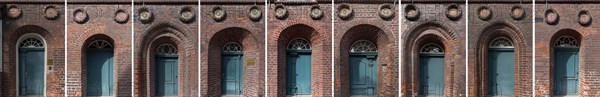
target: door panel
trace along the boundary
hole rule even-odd
[[[375,59],[377,58],[367,58],[367,56],[350,56],[350,87],[350,91],[351,95],[376,95],[377,87],[376,60]]]
[[[577,52],[569,51],[556,51],[555,55],[554,80],[554,95],[577,95],[578,87],[578,70],[579,66],[578,61],[579,61]]]
[[[107,50],[105,51],[88,51],[86,59],[87,77],[87,91],[86,95],[91,96],[109,96],[113,95],[114,84],[113,77],[113,54],[112,50]]]
[[[156,63],[156,84],[156,96],[177,96],[178,94],[178,58],[176,57],[157,57],[156,59],[155,57]]]
[[[489,85],[489,95],[497,96],[510,96],[514,95],[514,50],[504,51],[502,51],[490,50],[489,55],[488,73]]]
[[[45,70],[44,67],[45,67],[44,60],[45,62],[44,55],[44,51],[43,47],[38,49],[19,49],[19,61],[20,59],[19,66],[19,90],[20,94],[18,95],[43,95],[44,91],[45,84],[44,75]]]
[[[444,82],[444,60],[443,56],[422,56],[421,55],[419,68],[420,68],[419,76],[420,84],[421,85],[419,93],[420,95],[433,96],[442,96],[444,91],[443,92]]]
[[[228,94],[237,95],[241,94],[242,90],[242,63],[241,56],[222,56],[222,73],[223,77],[222,81],[222,90],[223,94]]]
[[[287,55],[287,65],[286,70],[287,78],[286,83],[287,81],[286,93],[289,95],[310,95],[311,93],[311,54],[309,53],[302,53],[298,54],[295,54],[297,55],[291,54]]]

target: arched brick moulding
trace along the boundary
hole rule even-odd
[[[276,50],[277,50],[277,54],[276,58],[277,62],[276,64],[269,64],[276,67],[277,77],[276,83],[276,87],[272,88],[277,88],[278,92],[277,96],[284,96],[287,94],[285,90],[286,90],[286,86],[287,82],[286,77],[286,65],[287,47],[290,41],[296,38],[302,38],[307,40],[310,44],[312,53],[311,54],[311,72],[313,75],[311,78],[311,88],[312,86],[311,93],[314,96],[318,89],[314,89],[321,87],[318,81],[323,81],[318,79],[320,75],[321,77],[320,72],[326,71],[321,68],[318,68],[327,65],[331,66],[325,61],[321,60],[324,57],[328,57],[325,52],[327,48],[325,45],[326,38],[324,33],[318,31],[312,27],[308,25],[302,24],[296,24],[286,28],[278,34]]]
[[[523,33],[515,26],[505,21],[496,21],[484,26],[486,28],[479,30],[480,34],[476,35],[477,37],[473,39],[477,41],[475,45],[476,51],[469,53],[474,53],[476,62],[469,64],[468,68],[471,69],[468,71],[476,71],[472,72],[467,75],[474,78],[469,78],[469,81],[475,81],[470,83],[472,84],[467,88],[476,88],[477,91],[469,91],[469,93],[475,96],[488,96],[488,79],[487,75],[488,57],[488,51],[490,42],[494,39],[500,37],[505,37],[511,40],[514,46],[514,55],[515,53],[514,62],[514,90],[531,90],[522,88],[526,82],[518,81],[525,75],[518,75],[523,73],[530,74],[531,72],[530,70],[526,70],[519,68],[526,66],[531,66],[527,59],[530,59],[526,56],[527,47],[526,40]],[[515,91],[513,95],[519,95],[519,91]]]
[[[339,56],[340,58],[338,62],[340,66],[338,66],[341,71],[337,71],[341,77],[335,77],[341,82],[341,86],[337,86],[340,90],[342,95],[350,95],[350,79],[349,75],[350,69],[348,61],[349,57],[349,49],[353,43],[359,40],[366,40],[371,42],[375,44],[377,48],[377,75],[377,83],[378,81],[377,90],[377,95],[382,95],[386,89],[385,85],[390,84],[385,82],[384,79],[392,76],[385,76],[386,72],[393,72],[388,69],[394,64],[390,61],[396,58],[392,52],[397,49],[394,48],[394,43],[395,43],[393,39],[389,39],[388,36],[393,36],[393,34],[388,34],[381,28],[374,25],[366,24],[361,24],[353,26],[348,30],[344,32],[340,41],[343,41],[338,44],[339,48]],[[386,64],[386,66],[382,66],[382,64]]]
[[[17,73],[18,75],[17,69],[18,65],[17,60],[17,44],[20,40],[18,39],[22,36],[26,34],[33,33],[40,35],[46,42],[45,46],[46,50],[46,60],[51,59],[56,60],[60,60],[56,58],[48,55],[54,55],[51,53],[58,53],[53,51],[54,49],[62,45],[56,45],[50,43],[54,43],[52,38],[56,38],[49,32],[45,29],[39,26],[31,25],[26,25],[18,28],[12,32],[4,32],[3,43],[3,47],[9,49],[3,49],[9,51],[3,51],[2,53],[4,57],[2,61],[4,65],[2,75],[2,94],[5,96],[9,95],[16,97],[17,95],[17,84],[18,80]],[[57,74],[48,71],[49,65],[45,66],[46,72],[44,73],[46,77],[46,83],[45,84],[46,90],[44,95],[48,96],[52,94],[51,92],[54,87],[58,87],[58,84],[50,84],[53,83],[58,83],[56,82],[51,82],[51,76],[58,76]]]
[[[135,47],[141,47],[136,52],[135,56],[141,59],[135,59],[136,66],[135,67],[135,76],[139,81],[133,83],[136,83],[135,89],[137,96],[155,96],[154,75],[154,60],[155,50],[157,46],[164,43],[168,43],[172,44],[177,48],[178,52],[178,84],[179,82],[178,91],[181,96],[185,90],[181,87],[187,84],[185,83],[190,79],[182,74],[188,74],[192,72],[188,69],[184,69],[187,67],[191,67],[191,65],[197,65],[189,61],[194,60],[191,53],[196,51],[189,51],[185,48],[193,48],[194,45],[190,44],[193,39],[189,39],[188,35],[185,35],[186,33],[180,31],[177,26],[175,26],[168,24],[159,24],[146,30],[148,32],[141,36],[141,44],[135,44],[140,45]]]
[[[549,60],[546,67],[549,67],[547,68],[541,68],[539,67],[535,69],[541,69],[549,71],[549,74],[545,74],[545,75],[549,75],[545,78],[535,78],[538,79],[549,79],[544,81],[539,81],[540,84],[545,84],[547,89],[545,89],[550,91],[547,93],[543,93],[541,94],[546,94],[549,96],[555,95],[553,94],[554,86],[554,68],[555,64],[554,63],[554,58],[556,57],[554,54],[554,44],[560,36],[570,36],[575,38],[579,44],[580,46],[578,47],[583,47],[584,44],[582,40],[582,33],[579,32],[573,29],[562,29],[553,34],[550,40],[547,45],[548,48],[546,52],[550,52],[546,54],[550,54]],[[584,64],[582,64],[583,60],[586,58],[582,58],[585,53],[579,53],[580,58],[579,59],[579,67],[578,72],[581,71],[581,72],[586,71],[586,68],[582,68]],[[582,94],[583,87],[579,87],[578,92],[580,96],[587,96]],[[583,80],[579,80],[579,85],[582,86],[585,81]],[[586,77],[581,75],[586,74],[584,73],[579,73],[579,78]],[[583,52],[581,48],[580,48],[579,52]],[[547,83],[542,83],[542,82],[546,82]],[[540,64],[538,65],[542,65],[544,64]]]
[[[409,32],[402,36],[405,40],[402,47],[405,50],[402,52],[403,60],[409,60],[407,61],[403,61],[403,67],[409,67],[402,70],[404,78],[408,77],[408,80],[403,80],[402,90],[405,95],[412,96],[418,96],[420,86],[419,79],[419,54],[421,47],[429,43],[434,43],[438,44],[444,48],[444,87],[444,96],[453,95],[457,95],[461,93],[453,93],[453,91],[459,90],[456,86],[464,86],[464,83],[459,83],[453,82],[457,80],[455,77],[456,73],[454,73],[456,70],[453,64],[447,64],[450,63],[458,63],[456,62],[451,62],[454,60],[451,60],[455,51],[453,47],[449,46],[450,43],[456,43],[460,41],[458,41],[454,31],[450,30],[446,25],[436,22],[431,21],[427,22],[423,22],[423,23],[411,28],[415,28],[408,31]]]
[[[225,44],[229,42],[235,42],[241,44],[243,49],[243,53],[242,60],[247,61],[248,59],[255,60],[253,66],[248,66],[247,62],[242,62],[243,71],[242,76],[243,85],[242,95],[250,95],[253,93],[245,92],[256,88],[254,84],[258,83],[258,79],[251,79],[254,75],[250,72],[260,71],[258,66],[263,66],[259,64],[262,63],[260,57],[265,57],[261,55],[262,49],[260,49],[262,45],[258,45],[260,41],[258,38],[253,35],[253,33],[246,29],[237,27],[231,27],[220,30],[213,35],[208,43],[208,49],[207,63],[208,63],[207,67],[209,71],[202,71],[207,73],[207,81],[208,89],[208,93],[214,93],[207,95],[212,97],[221,96],[222,93],[221,88],[221,78],[222,80],[221,71],[221,57],[222,49]]]
[[[80,91],[75,91],[83,94],[80,95],[86,95],[87,93],[87,67],[87,59],[86,57],[87,53],[87,49],[91,42],[95,41],[96,40],[105,40],[109,42],[113,47],[113,53],[114,51],[113,57],[118,55],[117,50],[116,51],[117,46],[114,41],[111,37],[104,34],[93,33],[89,33],[94,35],[85,34],[85,36],[88,36],[83,43],[83,45],[80,45],[80,57],[79,61],[82,63],[74,66],[76,66],[81,69],[80,70],[81,74],[80,81],[81,87]],[[119,61],[113,61],[113,87],[113,95],[116,96],[118,95],[118,87],[119,87],[117,83],[119,76],[117,72],[120,71],[115,67],[119,67],[117,63]],[[116,58],[112,60],[118,60]]]

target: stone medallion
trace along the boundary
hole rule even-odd
[[[418,8],[414,5],[406,5],[404,8],[404,13],[405,17],[407,20],[414,21],[418,19],[420,15],[420,12]]]
[[[590,14],[589,14],[587,10],[581,10],[583,11],[579,11],[578,18],[578,22],[582,25],[586,26],[590,24],[591,24],[592,20],[592,18]]]
[[[82,9],[76,9],[73,14],[74,18],[74,21],[80,24],[84,24],[83,23],[87,22],[88,18],[88,14]]]
[[[392,6],[388,4],[383,4],[385,5],[380,6],[379,11],[379,15],[382,19],[387,20],[393,18],[395,13],[394,12]]]
[[[486,20],[487,20],[491,19],[493,13],[492,10],[485,6],[482,6],[478,8],[478,16],[480,19],[485,21]]]
[[[8,8],[8,12],[7,16],[10,18],[15,19],[19,18],[22,14],[22,13],[21,9],[20,9],[15,6],[11,6]]]
[[[181,9],[179,15],[180,13],[180,18],[179,16],[180,21],[184,22],[185,23],[190,23],[194,21],[195,19],[195,14],[192,9],[191,7],[185,7]]]
[[[451,20],[458,20],[462,15],[462,9],[457,5],[450,5],[446,10],[446,17],[450,19]]]
[[[548,24],[553,25],[558,23],[559,19],[559,14],[553,9],[547,9],[544,13],[545,18],[545,22]]]
[[[224,10],[219,6],[215,7],[214,7],[212,11],[212,16],[214,20],[219,21],[223,21],[226,17],[226,11]]]
[[[314,5],[314,7],[313,5],[310,11],[310,16],[311,18],[316,20],[320,19],[323,15],[323,12],[318,5]]]
[[[275,10],[274,14],[277,19],[281,19],[281,20],[286,18],[288,14],[287,10],[284,5],[278,4],[279,5],[275,5]]]
[[[341,4],[338,8],[338,17],[345,20],[350,19],[348,18],[352,17],[353,13],[353,10],[349,5],[345,4]]]
[[[258,9],[258,6],[252,6],[249,11],[249,15],[248,15],[251,20],[256,21],[260,20],[261,16],[262,16],[262,12]]]
[[[526,12],[525,11],[522,7],[517,5],[518,6],[513,6],[511,9],[511,17],[516,20],[520,20],[525,17]]]
[[[143,7],[138,10],[139,18],[140,22],[145,23],[150,23],[153,19],[153,14],[148,8],[144,7]]]
[[[53,20],[57,18],[58,18],[59,14],[58,10],[53,6],[47,6],[44,11],[44,16],[46,19]]]
[[[124,10],[120,9],[118,9],[115,14],[114,19],[117,23],[126,23],[128,20],[129,16]]]

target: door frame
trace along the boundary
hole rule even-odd
[[[311,76],[310,79],[310,83],[311,89],[309,90],[311,90],[309,94],[307,95],[312,95],[313,91],[312,92],[313,88],[312,86],[313,82],[313,78],[312,80],[313,75],[313,71],[312,56],[312,49],[300,49],[302,50],[297,49],[289,50],[290,49],[286,50],[286,61],[288,61],[287,60],[288,54],[292,53],[296,53],[296,57],[297,55],[298,57],[299,53],[306,54],[310,54],[311,59],[310,64],[311,62],[310,71]],[[287,64],[288,66],[287,62],[286,62],[286,75],[287,77],[287,67],[288,69]],[[286,92],[287,90],[287,81],[288,79],[286,78]],[[288,95],[288,94],[287,91],[286,94],[284,95]],[[299,95],[303,95],[305,94],[301,94]],[[297,95],[292,95],[295,96]]]
[[[19,85],[19,69],[20,65],[19,61],[19,44],[26,38],[36,38],[40,39],[43,43],[44,47],[44,61],[43,59],[44,65],[44,76],[44,83],[43,96],[46,96],[47,84],[47,71],[46,69],[48,68],[47,64],[47,60],[48,46],[46,40],[40,34],[34,33],[27,33],[23,35],[22,35],[19,37],[15,46],[16,50],[16,62],[17,68],[15,69],[16,71],[16,80],[17,78],[16,84],[16,88],[15,86],[16,91],[16,95],[18,95],[20,94],[19,87],[20,83]]]
[[[238,56],[240,57],[240,61],[239,65],[241,65],[241,69],[240,74],[241,72],[240,78],[241,76],[240,81],[240,94],[238,95],[243,95],[244,91],[244,71],[245,67],[243,63],[244,63],[243,56],[243,52],[221,52],[221,57],[220,55],[221,62],[219,63],[222,63],[222,56]],[[224,83],[223,82],[223,76],[220,77],[221,81],[220,84],[221,82],[220,90],[223,90],[223,87],[222,87]],[[224,91],[221,91],[221,96],[226,96],[231,95],[233,94],[225,94]],[[219,65],[221,66],[221,75],[223,74],[223,64]]]
[[[552,74],[553,75],[551,79],[552,85],[551,84],[552,90],[552,96],[578,96],[579,94],[580,87],[579,86],[581,83],[579,72],[581,69],[579,62],[581,60],[579,59],[580,53],[580,48],[578,47],[552,47],[553,52],[552,59]],[[574,95],[560,95],[554,94],[556,87],[556,83],[553,83],[557,80],[553,77],[557,76],[553,74],[557,73],[556,72],[556,57],[558,51],[565,52],[576,52],[577,54],[577,74],[577,93]]]
[[[374,51],[372,52],[349,52],[348,54],[348,58],[347,58],[349,63],[347,64],[349,65],[348,68],[352,68],[351,67],[350,57],[355,56],[363,56],[368,59],[374,59],[372,60],[376,62],[374,63],[376,72],[375,77],[376,82],[375,86],[374,95],[352,95],[351,92],[349,96],[360,96],[360,97],[364,96],[369,97],[373,96],[377,96],[379,95],[378,91],[381,90],[378,88],[380,88],[379,84],[380,80],[379,79],[381,78],[380,75],[379,65],[377,61],[378,57],[378,52]],[[352,85],[351,81],[348,81],[348,84],[350,88],[348,90],[349,92],[352,91],[351,85]],[[351,76],[349,76],[347,77],[350,79]],[[353,71],[348,71],[351,72]]]

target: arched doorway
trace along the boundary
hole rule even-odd
[[[223,46],[221,59],[222,61],[222,75],[222,82],[221,87],[222,91],[222,95],[240,95],[242,94],[243,86],[243,80],[242,76],[243,68],[243,62],[242,58],[243,54],[243,49],[242,45],[236,42],[228,42]]]
[[[89,44],[86,49],[86,63],[87,73],[86,96],[112,96],[114,88],[113,69],[113,56],[114,48],[112,44],[108,41],[104,40],[95,40]]]
[[[371,42],[367,40],[359,40],[354,42],[351,47],[349,51],[350,79],[350,95],[355,96],[360,96],[358,95],[367,96],[373,96],[377,95],[377,86],[378,82],[377,77],[377,46]]]
[[[295,38],[289,42],[287,49],[286,68],[286,83],[287,81],[286,90],[287,95],[311,95],[311,79],[312,75],[311,68],[312,63],[311,52],[312,52],[310,43],[306,39],[300,38]]]
[[[579,78],[578,74],[579,68],[579,43],[577,39],[571,36],[565,35],[559,37],[554,43],[553,48],[554,46],[554,75],[553,73],[554,79],[554,85],[553,94],[560,96],[577,96],[578,88],[578,82]]]
[[[178,87],[179,83],[178,78],[178,51],[177,47],[171,44],[165,43],[167,44],[160,44],[155,50],[155,76],[156,74],[155,80],[156,92],[155,90],[156,96],[177,96],[178,94]]]
[[[40,35],[36,34],[26,34],[19,38],[18,44],[17,42],[18,48],[18,80],[19,78],[18,85],[18,90],[19,96],[43,96],[45,93],[45,86],[46,82],[45,78],[45,62],[46,46],[45,41]]]
[[[440,45],[433,43],[428,43],[430,44],[423,45],[420,50],[419,53],[419,64],[420,62],[419,69],[419,80],[420,86],[419,95],[426,96],[443,96],[444,84],[444,49]]]
[[[488,95],[495,96],[510,96],[514,95],[514,55],[515,57],[514,51],[514,47],[513,43],[509,38],[503,37],[497,37],[491,41],[489,46],[488,53],[488,83],[489,87],[488,91]]]

